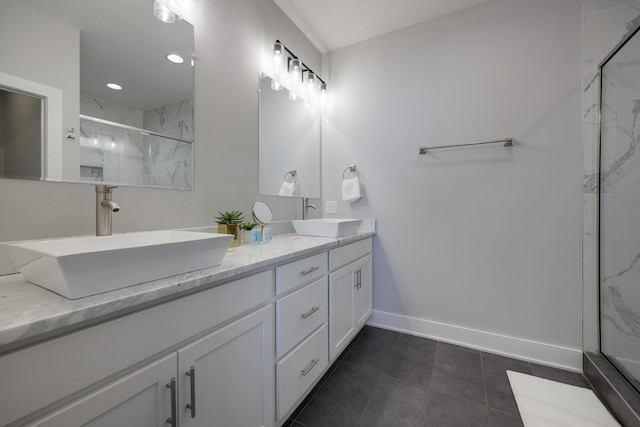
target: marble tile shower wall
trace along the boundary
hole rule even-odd
[[[598,181],[598,98],[599,82],[598,65],[626,34],[640,22],[640,1],[618,0],[584,0],[583,7],[584,18],[583,35],[583,129],[582,133],[583,177],[583,319],[584,326],[583,345],[585,350],[594,351],[598,350],[598,321],[599,311],[598,302],[599,282],[597,266],[598,258],[598,202],[596,193]],[[640,176],[633,177],[628,171],[635,170],[635,174],[639,175],[640,151],[633,156],[625,155],[625,152],[613,152],[604,166],[611,169],[609,183],[611,192],[630,182],[640,185]],[[627,204],[635,204],[635,207],[618,205],[616,211],[632,212],[632,208],[640,213],[640,195],[633,203],[632,198],[625,199]],[[628,256],[616,257],[620,259],[621,265],[611,266],[617,274],[632,266]],[[610,306],[616,314],[610,318],[621,319],[630,314],[612,300]],[[625,122],[631,132],[632,114],[633,108],[630,103],[629,117],[619,117],[620,123]],[[640,234],[633,236],[627,234],[624,238],[640,238]],[[612,298],[620,293],[611,291]],[[616,221],[625,221],[622,217]],[[631,104],[635,101],[627,99]],[[634,251],[629,248],[629,254]]]
[[[81,177],[82,181],[97,181],[116,182],[131,185],[146,185],[186,189],[192,187],[193,168],[192,145],[171,139],[154,136],[144,136],[138,132],[83,120],[81,124],[80,151]],[[193,124],[192,103],[190,99],[164,106],[145,112],[105,101],[82,94],[80,110],[82,114],[139,128],[143,128],[174,137],[189,140],[193,140]]]
[[[146,159],[145,167],[148,171],[146,185],[179,187],[180,188],[192,188],[193,166],[192,145],[185,143],[151,136],[149,143],[148,151],[149,155]],[[191,99],[187,99],[143,112],[143,118],[144,128],[172,137],[190,141],[194,141],[193,122],[193,103]]]

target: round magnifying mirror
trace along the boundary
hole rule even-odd
[[[253,220],[260,224],[267,224],[271,222],[273,216],[271,208],[264,202],[258,201],[253,204],[252,211]]]

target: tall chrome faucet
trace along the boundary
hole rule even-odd
[[[315,204],[309,203],[309,199],[303,196],[302,201],[303,201],[302,218],[304,220],[308,218],[308,208],[313,208],[314,210],[318,208]]]
[[[107,236],[112,234],[112,213],[120,210],[119,206],[116,202],[112,201],[112,190],[118,186],[99,185],[95,185],[96,199],[96,236]]]

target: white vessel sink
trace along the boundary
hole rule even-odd
[[[98,237],[92,236],[11,243],[4,246],[26,281],[43,287],[70,299],[75,299],[176,275],[219,265],[222,261],[233,237],[232,235],[176,230],[156,231],[118,234]]]
[[[297,220],[292,221],[294,227],[298,235],[329,237],[340,237],[357,233],[362,222],[362,219],[347,219],[325,218],[318,218],[320,219]]]

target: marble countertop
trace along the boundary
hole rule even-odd
[[[270,243],[259,245],[249,245],[230,248],[220,266],[162,279],[75,300],[70,300],[38,286],[25,282],[20,274],[9,275],[0,277],[0,353],[56,335],[60,332],[69,332],[105,318],[113,317],[119,313],[125,313],[151,305],[154,301],[180,297],[187,292],[207,287],[216,282],[222,282],[263,270],[290,260],[344,245],[373,235],[375,226],[363,227],[358,234],[337,238],[313,237],[288,234],[275,236]]]

